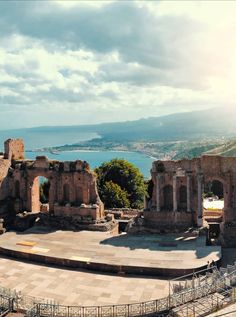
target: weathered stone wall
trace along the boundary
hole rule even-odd
[[[4,156],[5,159],[14,160],[20,160],[24,159],[24,143],[22,139],[9,139],[5,141],[4,146],[5,151]]]
[[[99,197],[96,184],[96,179],[95,174],[91,171],[88,163],[83,161],[78,160],[73,162],[62,162],[54,160],[49,160],[43,156],[39,156],[34,160],[26,160],[21,158],[24,156],[24,145],[22,140],[14,140],[10,139],[5,142],[5,159],[0,159],[0,200],[7,201],[10,208],[16,213],[25,211],[30,212],[39,212],[41,208],[41,204],[39,200],[39,176],[47,178],[50,182],[49,201],[49,212],[58,216],[85,218],[95,221],[104,217],[104,207]]]
[[[182,230],[184,231],[185,229],[191,227],[192,223],[197,222],[197,219],[193,219],[194,215],[190,213],[184,212],[160,212],[158,213],[154,211],[144,211],[145,226],[146,226],[150,228],[156,229],[156,232],[165,233],[177,230],[177,231]]]
[[[10,160],[0,159],[0,201],[4,199],[8,196],[8,182],[6,177],[8,173],[8,171],[10,167]]]

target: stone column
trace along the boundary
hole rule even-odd
[[[176,212],[177,212],[178,207],[177,204],[177,177],[175,174],[173,177],[173,211]]]
[[[202,198],[202,182],[203,176],[202,174],[198,174],[197,181],[198,179],[198,222],[197,220],[198,226],[202,226],[203,222],[202,217],[202,211],[203,207]]]
[[[157,175],[156,178],[156,211],[159,212],[160,212],[160,175]]]
[[[148,207],[146,194],[145,196],[144,194],[143,199],[144,209],[145,211]]]
[[[191,175],[189,174],[187,174],[187,212],[191,212]]]

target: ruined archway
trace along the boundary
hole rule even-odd
[[[31,190],[31,211],[34,212],[44,211],[49,211],[49,203],[50,183],[49,179],[43,176],[36,176],[33,181],[32,187]]]
[[[96,221],[104,218],[104,206],[99,197],[96,184],[96,177],[94,173],[87,162],[79,160],[62,162],[57,160],[50,160],[45,156],[37,156],[35,160],[28,160],[24,159],[24,145],[23,140],[19,139],[15,140],[9,139],[4,144],[5,149],[4,158],[1,159],[0,188],[0,200],[4,201],[2,211],[8,208],[16,213],[27,212],[39,212],[47,205],[47,210],[56,217],[75,217],[82,220],[84,218],[88,221]],[[40,179],[43,177],[50,181],[50,187],[46,185],[40,198]]]
[[[165,210],[172,211],[173,209],[173,187],[170,185],[168,185],[163,188],[163,209]]]

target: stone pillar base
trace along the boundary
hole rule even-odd
[[[199,217],[197,220],[197,225],[198,227],[202,227],[203,225],[203,221],[202,217]]]

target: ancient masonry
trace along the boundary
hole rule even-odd
[[[87,162],[78,160],[71,162],[61,162],[54,160],[49,160],[44,156],[39,156],[34,160],[28,160],[24,159],[24,144],[22,139],[10,139],[5,142],[5,152],[0,158],[0,213],[3,217],[10,214],[16,215],[16,214],[24,211],[29,212],[39,212],[43,207],[39,200],[39,183],[38,178],[41,176],[46,178],[50,181],[49,204],[49,212],[55,216],[72,217],[80,220],[83,219],[95,223],[104,218],[104,207],[102,202],[99,197],[96,184],[96,179]]]
[[[96,184],[96,179],[87,162],[82,161],[64,162],[49,160],[44,156],[39,156],[34,160],[25,160],[24,155],[24,143],[21,139],[14,140],[10,139],[5,142],[5,151],[0,158],[0,215],[6,222],[11,222],[17,214],[25,211],[31,214],[41,211],[48,211],[47,215],[52,215],[55,223],[56,218],[62,218],[73,219],[77,222],[92,224],[104,223],[105,216],[103,204],[99,197]],[[185,159],[178,161],[154,161],[151,172],[153,184],[153,193],[143,212],[145,226],[160,230],[178,231],[185,230],[192,226],[202,226],[203,200],[203,185],[210,181],[217,180],[223,185],[224,203],[223,220],[220,226],[222,243],[226,245],[236,245],[236,188],[236,157],[203,156],[190,160]],[[47,208],[39,202],[39,184],[38,177],[46,177],[50,182],[49,203]],[[107,230],[114,229],[109,224]],[[115,217],[111,217],[108,221],[112,222]],[[90,230],[101,230],[96,227]]]
[[[174,229],[178,228],[183,230],[192,226],[202,226],[203,198],[203,190],[204,186],[207,182],[215,180],[219,181],[223,184],[224,192],[224,204],[223,221],[221,224],[222,242],[231,246],[235,239],[236,233],[236,157],[225,157],[205,155],[191,160],[184,159],[179,161],[154,161],[151,171],[152,179],[154,185],[152,197],[148,203],[144,212],[144,218],[147,225],[161,229],[166,228]]]

